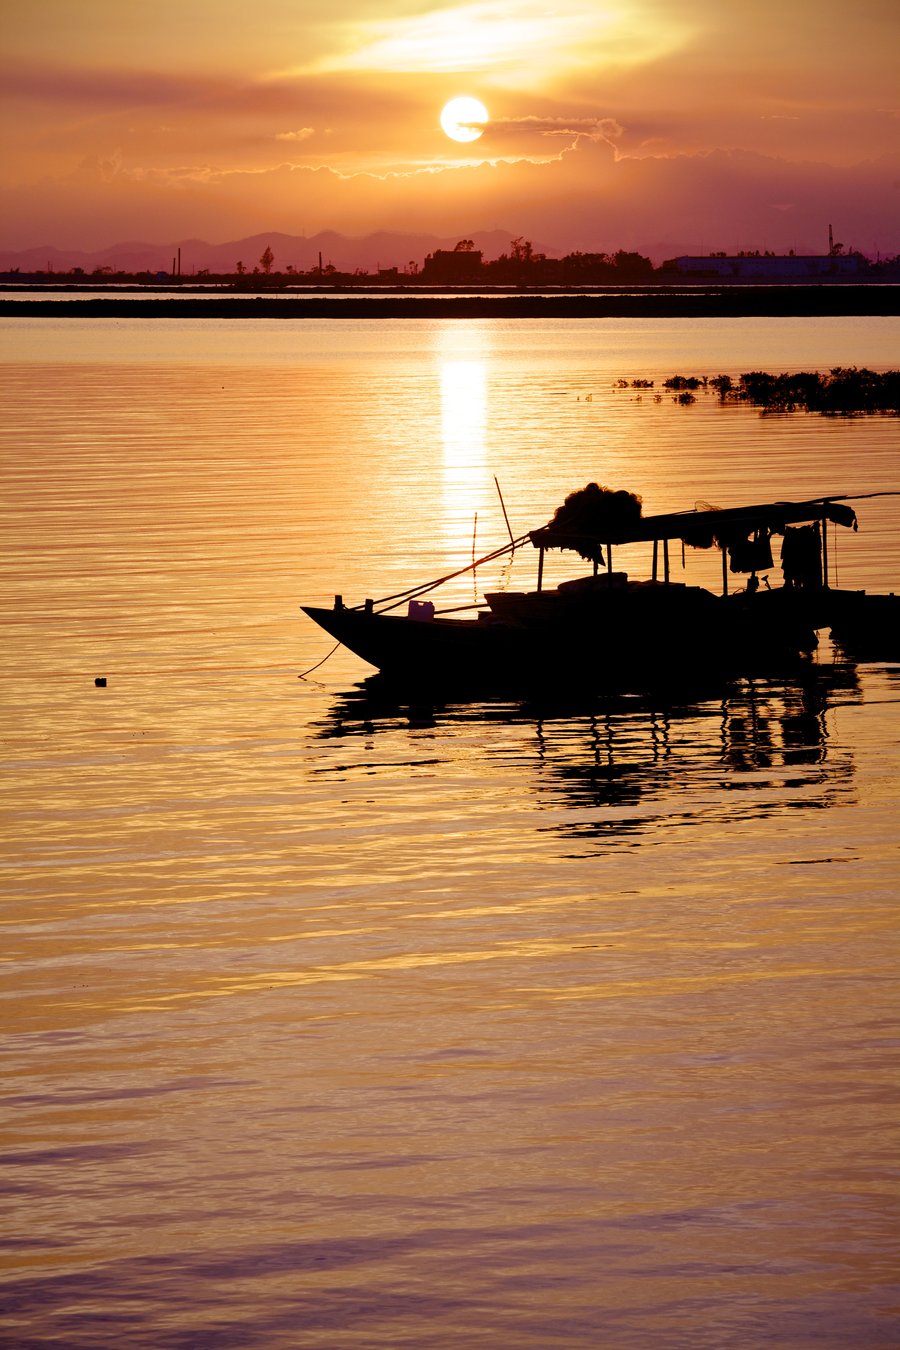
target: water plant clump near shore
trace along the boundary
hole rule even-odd
[[[686,406],[694,401],[693,390],[713,390],[723,402],[745,402],[761,408],[765,412],[791,412],[800,410],[834,416],[873,413],[900,414],[900,371],[874,372],[866,368],[849,368],[835,367],[829,373],[805,372],[775,374],[759,371],[742,374],[735,382],[729,375],[702,377],[675,375],[663,382],[663,387],[671,391],[676,402]]]

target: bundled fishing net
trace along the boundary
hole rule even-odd
[[[570,494],[556,511],[548,525],[531,535],[532,541],[537,547],[571,549],[587,560],[598,563],[603,561],[601,544],[605,541],[615,542],[621,535],[634,528],[642,513],[642,499],[635,494],[622,490],[616,490],[590,482],[586,487]]]

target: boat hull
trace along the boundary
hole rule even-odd
[[[528,658],[530,646],[523,631],[507,624],[439,619],[421,621],[391,614],[367,614],[359,610],[304,607],[304,612],[328,633],[366,662],[386,674],[396,677],[403,675],[412,680],[457,680],[478,674],[498,676],[520,668]]]
[[[816,647],[816,630],[825,621],[810,597],[798,592],[767,592],[761,596],[735,596],[725,600],[699,588],[673,586],[637,589],[556,604],[544,593],[512,598],[499,618],[486,612],[479,619],[459,620],[437,617],[428,621],[355,609],[304,607],[304,612],[339,642],[387,676],[407,682],[480,687],[563,683],[615,688],[650,688],[702,675],[750,674],[799,657]]]
[[[869,594],[862,592],[836,591],[831,608],[829,623],[832,638],[847,655],[862,661],[900,661],[900,596],[892,594]]]

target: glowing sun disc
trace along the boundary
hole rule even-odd
[[[447,136],[459,142],[472,142],[482,135],[488,119],[488,112],[480,100],[467,96],[460,96],[450,100],[443,108],[440,117],[441,126]]]

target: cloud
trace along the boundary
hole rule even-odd
[[[276,133],[275,140],[285,141],[302,142],[315,135],[313,127],[304,127],[297,130],[281,132]]]
[[[135,171],[111,159],[86,163],[66,180],[49,180],[26,193],[9,194],[2,241],[11,248],[45,243],[93,248],[132,237],[169,240],[190,234],[216,242],[266,230],[310,234],[327,228],[358,236],[378,229],[462,237],[500,225],[550,251],[635,249],[659,259],[680,253],[751,248],[824,252],[827,221],[832,220],[840,238],[863,251],[900,252],[900,223],[894,208],[900,156],[845,168],[799,163],[743,152],[637,158],[620,155],[606,139],[583,135],[551,159],[487,162],[458,168],[385,174],[348,174],[287,164],[261,170],[218,171],[204,166]]]
[[[7,98],[25,101],[128,107],[186,102],[197,94],[197,82],[182,77],[134,69],[116,71],[66,67],[62,64],[18,63],[0,69],[0,82]]]
[[[547,135],[593,133],[601,134],[608,137],[621,136],[623,128],[611,117],[566,117],[562,116],[544,117],[537,115],[527,115],[515,117],[497,117],[490,120],[489,127],[506,131],[520,131]]]
[[[493,118],[488,122],[482,144],[483,157],[493,162],[503,160],[513,163],[525,160],[538,163],[560,158],[565,152],[574,148],[580,139],[602,142],[619,154],[618,141],[625,131],[615,118],[598,116],[588,117],[543,116],[530,114],[526,115]]]
[[[353,43],[349,50],[322,63],[320,69],[404,72],[441,71],[467,72],[488,71],[501,66],[518,66],[550,44],[557,48],[562,44],[586,40],[598,22],[588,10],[561,17],[539,5],[482,0],[478,3],[431,11],[400,20],[372,21],[359,25],[347,35]]]
[[[584,136],[605,141],[612,146],[624,135],[624,129],[615,118],[598,116],[590,117],[576,117],[527,115],[516,117],[503,117],[491,118],[486,130],[495,135],[512,136],[564,137],[568,138]]]
[[[614,6],[576,0],[557,10],[538,0],[471,0],[465,3],[409,16],[347,22],[335,33],[335,50],[315,60],[307,69],[318,73],[375,72],[396,74],[449,73],[475,74],[502,82],[517,72],[530,87],[562,77],[571,68],[591,68],[595,73],[609,63],[636,66],[675,49],[686,37],[687,26],[655,12],[651,18],[638,0]]]

